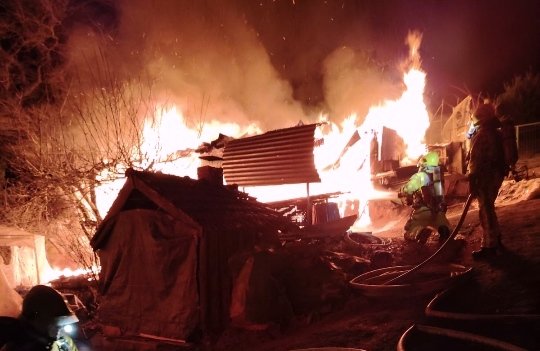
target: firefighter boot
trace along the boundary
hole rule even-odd
[[[438,227],[439,241],[441,242],[445,242],[449,237],[451,233],[450,234],[450,229],[446,226],[444,225],[442,225]]]
[[[429,237],[431,234],[431,229],[427,228],[423,228],[423,229],[419,231],[415,238],[415,239],[419,244],[424,245],[427,241]]]
[[[497,253],[497,248],[493,247],[490,248],[486,247],[482,247],[480,250],[472,252],[472,256],[474,260],[489,260],[495,257]]]

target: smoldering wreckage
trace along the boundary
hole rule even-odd
[[[320,181],[313,159],[313,149],[320,141],[314,135],[317,123],[272,131],[253,137],[234,139],[223,136],[197,150],[206,164],[198,169],[199,180],[131,169],[126,172],[126,182],[91,241],[91,246],[99,255],[101,266],[96,302],[88,292],[89,281],[79,278],[64,278],[52,282],[52,286],[62,291],[79,316],[81,349],[87,346],[95,350],[132,350],[241,349],[237,344],[229,349],[219,339],[226,331],[239,330],[250,333],[289,329],[310,323],[343,308],[350,299],[394,300],[398,298],[436,296],[425,311],[436,315],[439,301],[456,287],[474,279],[473,268],[451,261],[459,245],[445,245],[455,239],[464,216],[448,240],[422,259],[407,265],[400,255],[399,240],[351,230],[354,223],[363,216],[370,216],[373,223],[407,218],[408,209],[397,197],[397,191],[418,169],[416,165],[402,166],[400,160],[402,141],[395,131],[384,127],[379,138],[370,134],[371,150],[364,161],[370,164],[371,180],[377,188],[396,195],[394,199],[371,200],[363,206],[349,200],[341,214],[334,200],[343,193],[310,194],[310,184]],[[458,349],[515,350],[534,348],[534,342],[527,339],[521,346],[476,332],[455,330],[441,325],[415,325],[403,332],[400,340],[387,348],[400,350],[433,349],[437,338],[442,337],[447,346],[456,341]],[[448,143],[428,145],[428,149],[438,152],[444,171],[444,193],[452,211],[461,215],[468,192],[465,157],[467,142],[453,137]],[[247,186],[276,185],[306,183],[306,196],[264,204],[240,189]],[[507,315],[513,321],[532,323],[537,328],[540,314]],[[336,162],[359,140],[367,136],[354,134]],[[504,320],[504,314],[491,318],[485,316],[486,323]],[[463,115],[456,113],[452,124],[467,128],[458,119]],[[325,350],[351,350],[327,344]],[[530,172],[523,166],[519,177],[527,178]],[[450,135],[464,135],[452,127]],[[4,296],[8,296],[7,282],[3,282]],[[15,247],[15,244],[2,241],[2,245]]]

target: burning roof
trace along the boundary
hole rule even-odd
[[[224,229],[233,228],[240,230],[270,231],[281,230],[295,230],[296,226],[285,219],[278,213],[244,193],[238,191],[233,187],[219,186],[187,177],[181,177],[159,173],[145,172],[131,169],[126,172],[127,180],[104,220],[97,230],[91,241],[92,247],[97,250],[101,247],[108,234],[104,229],[111,220],[121,211],[135,208],[154,209],[166,212],[177,218],[183,219],[195,228],[212,226]]]

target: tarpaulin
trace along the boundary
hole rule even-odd
[[[199,298],[197,282],[197,247],[200,234],[192,227],[183,225],[181,221],[159,210],[136,209],[120,212],[107,230],[111,230],[107,241],[99,251],[101,262],[100,285],[101,301],[99,309],[100,318],[120,328],[123,333],[136,335],[141,334],[159,335],[167,338],[186,339],[199,323]]]

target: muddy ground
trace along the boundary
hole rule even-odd
[[[439,257],[441,261],[452,262],[472,268],[470,279],[452,288],[452,297],[447,305],[448,310],[479,314],[540,314],[540,203],[537,179],[521,183],[507,182],[503,187],[497,203],[497,212],[502,230],[504,249],[491,262],[474,262],[471,257],[471,251],[480,247],[481,229],[479,225],[477,203],[473,203],[455,242],[451,243]],[[426,305],[436,294],[420,296],[405,294],[381,298],[367,297],[353,289],[341,306],[325,314],[311,316],[309,320],[302,320],[283,329],[276,327],[261,331],[249,331],[233,327],[225,332],[212,349],[219,351],[230,350],[254,350],[263,351],[331,347],[344,347],[374,351],[395,350],[401,336],[412,324],[441,325],[439,321],[425,315]],[[392,222],[392,227],[373,234],[390,240],[385,249],[392,252],[395,265],[417,264],[435,252],[441,245],[434,237],[424,246],[402,241],[401,228],[405,218],[402,213],[395,213],[385,222]],[[462,323],[458,321],[451,327],[498,338],[530,350],[540,350],[540,329],[537,322],[519,327],[520,332],[503,332],[496,328],[486,327],[484,322],[472,322]],[[453,225],[457,224],[463,205],[463,201],[456,201],[449,210],[448,217]]]

